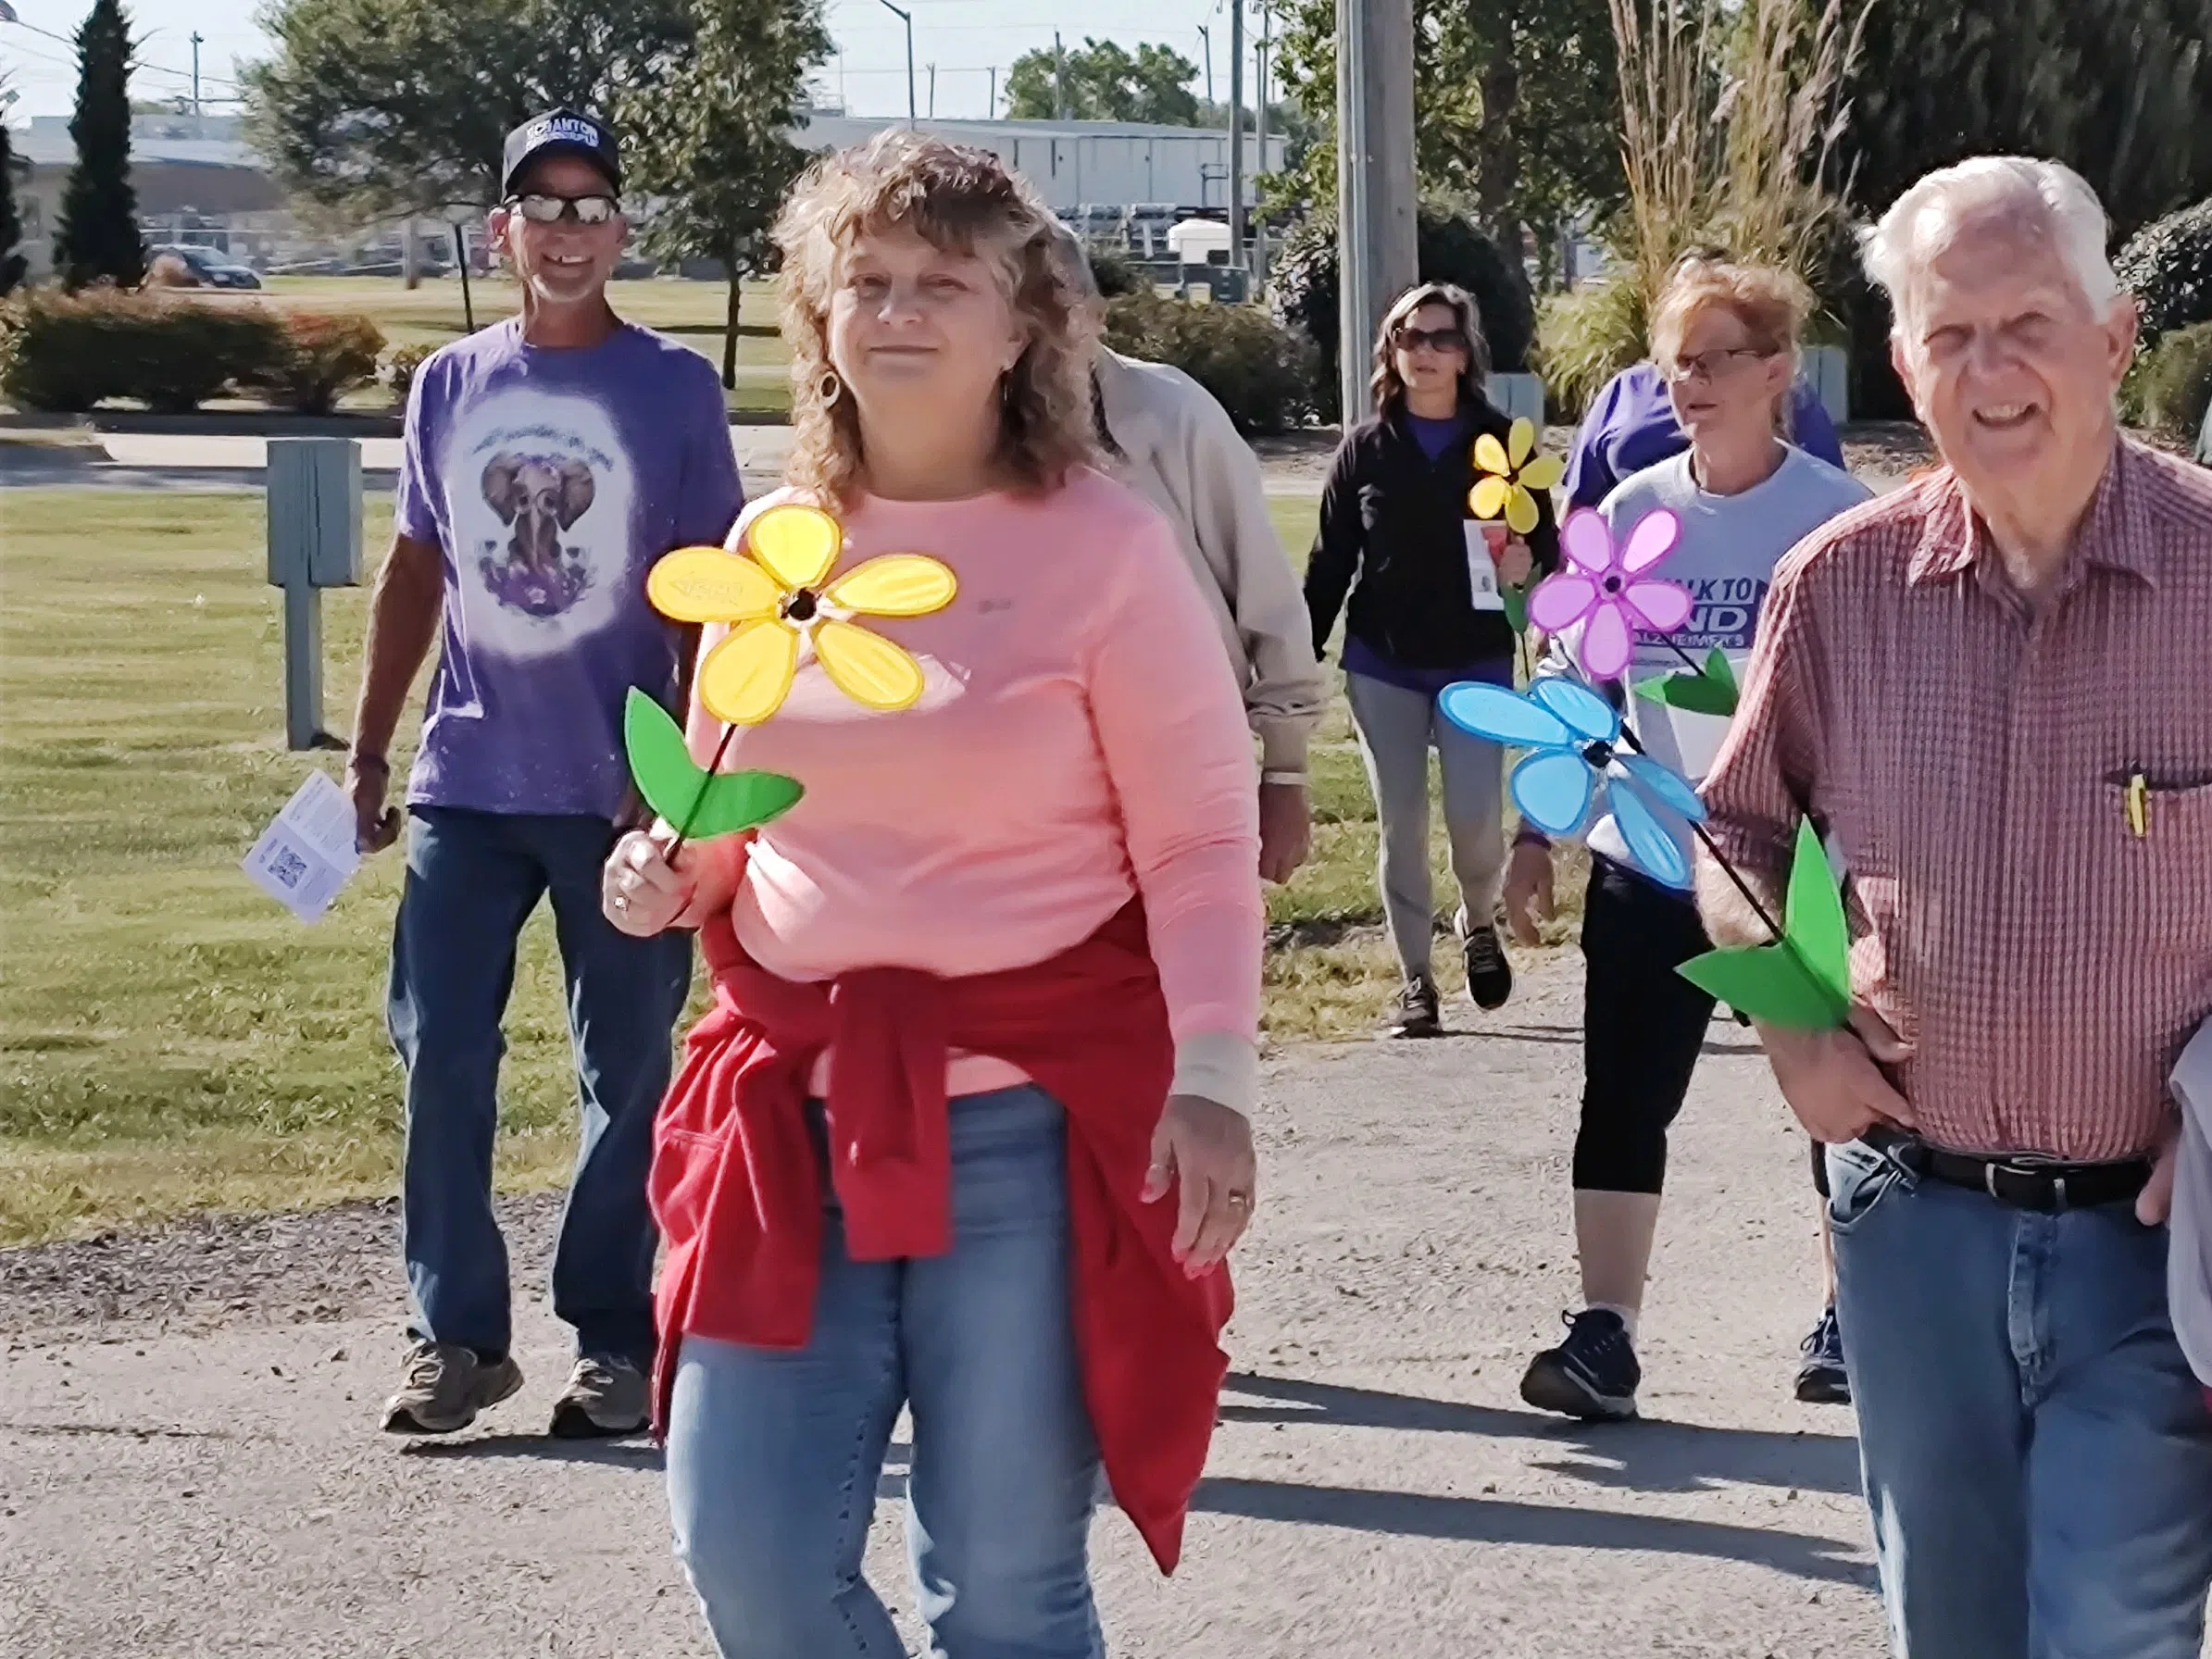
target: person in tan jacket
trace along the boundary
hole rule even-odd
[[[1114,471],[1168,518],[1221,638],[1261,750],[1261,876],[1284,883],[1305,861],[1310,848],[1307,744],[1326,705],[1325,680],[1313,652],[1302,591],[1271,522],[1258,460],[1218,403],[1191,377],[1171,366],[1134,360],[1101,346],[1094,356],[1094,412]],[[1061,249],[1097,301],[1097,290],[1080,242],[1063,228]]]

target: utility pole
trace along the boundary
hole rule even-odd
[[[1418,279],[1413,117],[1413,23],[1411,0],[1338,0],[1338,141],[1341,236],[1340,330],[1340,389],[1343,420],[1347,427],[1368,414],[1367,363],[1380,321],[1392,300]]]
[[[1243,106],[1243,0],[1227,0],[1231,20],[1230,82],[1229,268],[1232,270],[1245,269],[1243,191],[1244,168]]]
[[[1214,85],[1210,30],[1207,25],[1202,23],[1196,26],[1201,37],[1205,68],[1206,101],[1210,107],[1214,102]]]
[[[932,61],[927,65],[928,85],[928,111],[934,120],[934,100],[936,79],[936,65]]]
[[[909,127],[916,125],[918,119],[915,70],[913,49],[913,28],[911,12],[894,4],[892,0],[880,0],[885,8],[900,19],[905,25],[906,38],[906,73],[909,110]]]
[[[996,119],[996,68],[993,65],[990,69],[990,91],[986,116],[987,119]]]
[[[1268,56],[1271,43],[1271,6],[1268,0],[1260,0],[1261,33],[1255,62],[1255,85],[1256,171],[1263,174],[1271,172],[1268,145],[1269,91]],[[1254,230],[1252,286],[1256,295],[1265,289],[1267,268],[1266,226],[1263,215],[1255,221]]]
[[[192,94],[193,109],[196,124],[203,114],[201,95],[200,61],[200,48],[206,38],[195,30],[189,37],[192,52]]]
[[[1068,118],[1068,104],[1065,75],[1065,56],[1059,31],[1055,30],[1055,113],[1056,120],[1065,121]]]

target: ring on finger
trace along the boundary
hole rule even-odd
[[[1234,1210],[1249,1212],[1253,1208],[1254,1199],[1252,1192],[1232,1191],[1226,1194],[1225,1202],[1229,1207]]]

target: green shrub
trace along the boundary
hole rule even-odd
[[[1303,419],[1309,409],[1312,383],[1311,350],[1304,341],[1255,307],[1224,304],[1197,305],[1147,292],[1124,294],[1106,302],[1106,343],[1116,351],[1138,359],[1170,364],[1190,375],[1222,405],[1241,431],[1271,434]]]
[[[365,316],[291,312],[282,316],[281,338],[267,362],[255,374],[241,377],[242,384],[267,396],[276,406],[306,414],[328,414],[342,394],[373,380],[385,343],[378,328]]]
[[[2128,243],[2115,264],[2122,283],[2136,296],[2142,308],[2142,337],[2150,345],[2168,331],[2212,320],[2212,198],[2148,225]]]
[[[399,347],[393,351],[385,365],[383,378],[396,403],[404,406],[410,395],[413,380],[420,367],[439,347],[418,343]]]
[[[1602,282],[1548,297],[1540,310],[1538,357],[1549,402],[1561,417],[1577,419],[1614,374],[1642,360],[1646,351],[1646,311],[1640,284],[1632,270],[1613,276]]]
[[[1118,249],[1090,248],[1087,252],[1090,268],[1101,297],[1111,299],[1151,288],[1150,280],[1140,272],[1127,254]]]
[[[1524,273],[1467,218],[1425,206],[1418,218],[1418,267],[1419,281],[1455,283],[1469,292],[1476,303],[1495,372],[1525,372],[1535,334],[1534,308]],[[1275,315],[1281,323],[1304,335],[1314,345],[1315,406],[1334,413],[1339,404],[1338,347],[1340,325],[1338,225],[1333,215],[1308,217],[1292,229],[1269,268],[1269,287]]]
[[[2142,423],[2169,440],[2186,444],[2194,439],[2212,402],[2212,320],[2166,333],[2148,352],[2143,355],[2130,379]]]
[[[0,349],[0,393],[19,407],[76,413],[110,399],[135,398],[159,413],[185,412],[264,371],[281,349],[283,330],[276,318],[258,306],[197,303],[186,298],[96,287],[70,294],[56,290],[32,290],[11,306]]]

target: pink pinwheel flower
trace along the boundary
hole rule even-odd
[[[1617,547],[1605,518],[1588,507],[1570,513],[1561,529],[1561,543],[1567,568],[1545,579],[1531,594],[1527,612],[1532,623],[1553,634],[1581,627],[1571,642],[1583,672],[1593,680],[1618,680],[1631,665],[1634,628],[1663,634],[1678,630],[1689,617],[1693,605],[1689,592],[1679,584],[1644,577],[1674,546],[1681,530],[1679,517],[1667,509],[1653,510],[1631,527],[1624,543]]]

